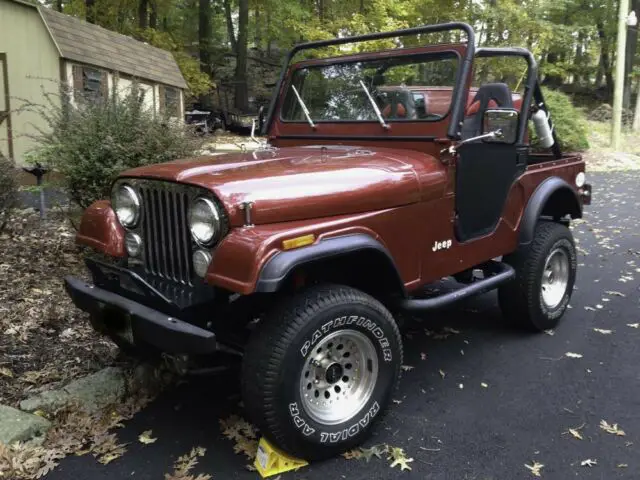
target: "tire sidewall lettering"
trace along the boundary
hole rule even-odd
[[[392,329],[385,322],[381,322],[365,311],[350,315],[332,315],[331,319],[301,332],[301,348],[292,351],[289,358],[291,362],[286,375],[294,381],[295,387],[287,392],[284,386],[282,392],[286,401],[287,415],[290,419],[294,428],[300,432],[300,439],[314,444],[338,447],[344,442],[356,442],[358,437],[368,430],[383,408],[390,401],[391,391],[384,386],[389,380],[394,383],[398,375],[400,358],[396,359],[396,353],[400,351]],[[323,338],[340,329],[352,329],[363,333],[372,341],[378,356],[378,380],[370,399],[357,414],[345,422],[335,425],[327,425],[321,424],[310,418],[304,409],[298,383],[308,355]]]
[[[371,333],[374,338],[372,339],[382,348],[382,357],[384,362],[393,362],[393,355],[390,343],[384,331],[373,321],[366,317],[362,316],[353,315],[351,316],[341,316],[323,324],[319,329],[315,329],[310,338],[304,342],[299,352],[303,359],[306,358],[311,348],[318,343],[321,338],[327,334],[338,329],[355,325],[361,327],[361,330]]]

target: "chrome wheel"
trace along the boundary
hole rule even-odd
[[[349,328],[331,334],[318,343],[307,356],[300,376],[300,395],[304,409],[313,420],[326,425],[338,424],[348,420],[359,412],[371,398],[378,376],[378,356],[372,341],[361,332]]]
[[[561,303],[567,291],[567,287],[569,282],[570,270],[569,259],[567,254],[562,248],[555,248],[546,258],[542,279],[541,294],[543,302],[548,309],[554,309]]]

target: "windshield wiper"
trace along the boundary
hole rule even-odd
[[[294,85],[290,85],[293,90],[299,104],[302,109],[307,121],[312,128],[315,129],[316,127],[312,119],[311,118],[309,111],[306,105],[302,99],[298,91]]]
[[[378,106],[367,88],[362,80],[360,80],[360,84],[362,88],[366,94],[374,110],[379,122],[384,129],[390,129],[389,125],[386,123]]]

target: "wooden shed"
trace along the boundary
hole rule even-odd
[[[46,93],[58,94],[61,84],[73,89],[75,97],[102,99],[114,89],[122,96],[129,92],[133,81],[138,83],[143,104],[154,112],[161,112],[177,119],[183,119],[185,81],[171,53],[136,40],[50,9],[20,0],[0,0],[0,153],[15,160],[18,166],[25,164],[25,157],[35,144],[33,137],[39,129],[47,129],[45,121],[33,112],[21,108],[25,102],[44,104]]]

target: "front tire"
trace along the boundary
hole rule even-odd
[[[265,436],[290,454],[309,460],[327,458],[357,446],[365,440],[388,406],[399,377],[403,351],[398,327],[385,307],[367,294],[346,286],[320,285],[308,289],[285,301],[271,312],[254,331],[245,351],[242,379],[243,400],[250,420],[257,425]]]
[[[552,222],[539,222],[536,228],[533,241],[528,245],[520,248],[502,260],[516,269],[516,279],[500,288],[498,292],[499,303],[504,315],[528,329],[542,331],[556,327],[560,319],[567,309],[575,283],[577,260],[575,245],[571,231],[564,225]]]

